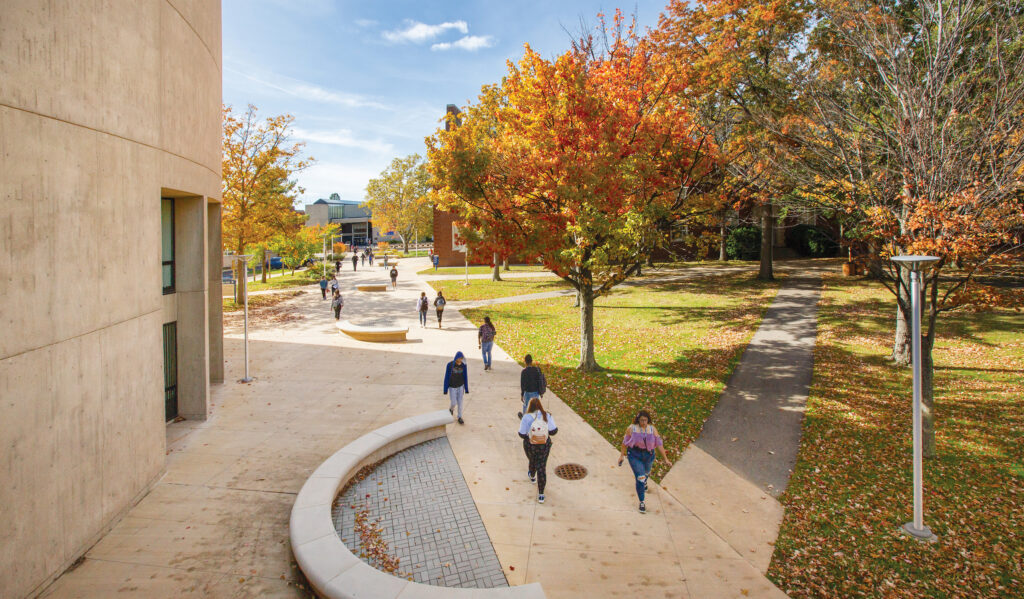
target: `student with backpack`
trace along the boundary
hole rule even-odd
[[[344,302],[339,290],[335,290],[333,293],[333,297],[331,305],[334,311],[335,319],[340,321],[340,314],[342,307],[343,309]]]
[[[426,328],[427,314],[430,302],[425,292],[421,292],[421,296],[417,300],[416,306],[419,317],[421,328]]]
[[[454,410],[457,405],[458,413],[457,419],[459,424],[464,424],[463,413],[464,394],[468,393],[468,372],[463,353],[459,351],[455,355],[453,360],[447,364],[444,379],[444,388],[443,393],[448,394],[450,399],[450,405],[449,412],[454,415]]]
[[[443,292],[439,290],[435,299],[433,303],[435,307],[438,325],[438,329],[442,329],[442,323],[443,313],[446,301],[443,295]]]
[[[523,409],[516,416],[522,418],[524,412],[527,412],[527,403],[532,398],[539,398],[543,396],[546,391],[546,379],[541,371],[539,367],[533,365],[533,360],[531,355],[527,354],[524,359],[526,365],[521,372],[521,399],[523,403]]]
[[[545,500],[546,474],[546,465],[552,445],[551,436],[557,434],[558,430],[552,415],[544,410],[538,397],[532,397],[529,403],[526,412],[522,417],[518,432],[523,441],[524,451],[529,461],[527,474],[531,482],[535,482],[538,486],[538,503],[544,504]]]
[[[397,266],[393,266],[390,272],[390,276],[392,288],[396,290],[397,288],[397,279],[398,275]]]
[[[639,500],[639,513],[646,513],[645,500],[645,495],[651,470],[655,459],[656,449],[665,461],[666,465],[671,466],[671,462],[666,454],[661,436],[653,425],[650,413],[645,410],[640,410],[625,433],[617,466],[622,466],[623,460],[627,458],[636,480],[636,490]]]
[[[493,342],[496,335],[496,330],[488,316],[484,316],[484,325],[481,325],[478,331],[478,348],[481,349],[484,363],[484,370],[487,371],[491,370]]]
[[[319,284],[320,288],[322,292],[323,300],[326,300],[327,291],[328,283],[325,277],[321,277]]]

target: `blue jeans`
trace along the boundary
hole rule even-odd
[[[483,358],[484,363],[486,367],[490,367],[492,359],[492,355],[493,341],[481,341],[481,347]]]
[[[419,316],[419,321],[422,326],[426,326],[427,318],[427,312],[422,310],[420,310],[419,312],[418,310]]]
[[[645,501],[646,482],[652,468],[655,457],[655,452],[636,448],[629,448],[627,452],[627,459],[636,479],[636,491],[640,501]]]
[[[523,408],[522,410],[524,414],[527,412],[527,407],[530,399],[535,398],[539,398],[540,394],[537,392],[532,392],[528,391],[523,394]]]
[[[463,385],[458,387],[449,387],[450,407],[453,409],[457,407],[457,417],[461,418],[463,414],[464,396],[464,389]]]

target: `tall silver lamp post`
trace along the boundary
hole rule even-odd
[[[254,380],[249,373],[248,350],[248,315],[247,274],[247,261],[254,255],[245,255],[231,254],[230,256],[236,260],[241,260],[243,268],[242,292],[244,303],[244,377],[237,382],[244,383],[248,383]]]
[[[912,306],[912,352],[913,388],[913,521],[903,525],[902,530],[913,537],[923,541],[933,541],[937,538],[923,522],[922,440],[921,435],[922,424],[921,409],[922,394],[921,367],[921,271],[927,265],[937,261],[938,257],[919,255],[892,256],[892,261],[908,269],[910,273],[910,291]]]

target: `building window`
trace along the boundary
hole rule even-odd
[[[178,416],[177,387],[177,379],[176,322],[163,324],[163,345],[165,388],[165,420],[170,421]]]
[[[175,248],[174,225],[174,200],[169,198],[161,198],[162,262],[163,294],[170,294],[175,292]]]

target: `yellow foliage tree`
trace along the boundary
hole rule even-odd
[[[303,191],[291,177],[312,163],[313,159],[300,157],[304,143],[290,143],[290,127],[295,118],[290,115],[271,116],[262,121],[258,120],[256,107],[250,104],[244,114],[236,115],[228,105],[223,108],[222,219],[222,233],[225,247],[241,254],[252,245],[262,247],[260,261],[265,264],[267,243],[277,234],[296,232],[306,218],[292,208],[297,194]]]
[[[369,181],[366,190],[366,200],[363,205],[371,210],[373,221],[380,229],[397,231],[402,237],[405,253],[409,248],[409,241],[417,231],[422,231],[432,224],[432,211],[427,198],[429,189],[427,170],[418,153],[402,158],[395,158],[389,167],[382,171],[379,177]]]

